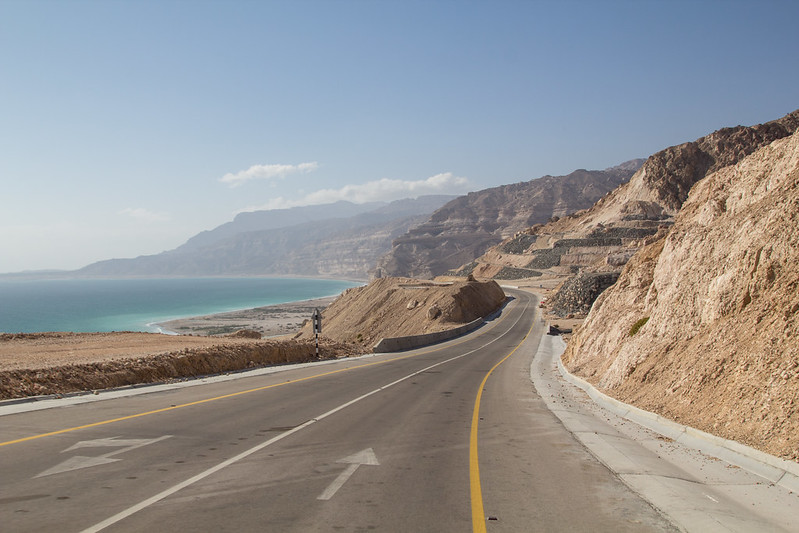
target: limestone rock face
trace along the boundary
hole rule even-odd
[[[643,161],[635,160],[603,171],[578,170],[566,176],[547,176],[526,182],[502,186],[471,193],[451,201],[433,213],[427,221],[413,228],[393,241],[391,251],[378,260],[375,276],[404,276],[420,278],[432,278],[471,261],[482,254],[491,246],[534,224],[543,223],[554,217],[560,217],[589,207],[605,194],[630,178]]]
[[[617,283],[602,294],[595,303],[582,328],[574,335],[563,358],[567,367],[620,399],[710,432],[795,460],[799,459],[799,247],[799,132],[757,150],[739,163],[714,172],[693,186],[667,237],[642,249],[628,262]],[[631,327],[648,317],[648,321],[635,332]]]

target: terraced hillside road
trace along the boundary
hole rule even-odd
[[[115,399],[100,393],[92,403],[62,400],[59,407],[0,416],[0,523],[4,532],[48,531],[401,531],[405,532],[522,531],[670,531],[671,526],[583,448],[544,405],[530,381],[530,364],[544,330],[532,294],[507,290],[514,297],[501,314],[470,335],[426,349],[299,367],[167,389],[143,388],[146,392]]]

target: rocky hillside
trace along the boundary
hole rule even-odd
[[[427,218],[433,211],[454,197],[450,196],[426,196],[411,200],[402,200],[383,205],[360,206],[346,202],[329,205],[240,214],[235,220],[210,231],[200,233],[176,249],[158,254],[129,259],[113,259],[92,264],[76,272],[79,276],[199,276],[232,275],[295,275],[366,279],[378,258],[389,250],[393,239]]]
[[[471,261],[483,254],[489,247],[534,224],[547,222],[553,217],[560,217],[592,205],[605,194],[628,180],[641,165],[642,160],[636,160],[602,171],[578,170],[566,176],[547,176],[526,182],[502,186],[468,194],[453,200],[434,212],[428,220],[395,239],[390,252],[378,260],[375,276],[406,276],[420,278],[432,278]]]
[[[322,316],[322,336],[334,341],[370,348],[383,338],[430,333],[450,329],[488,315],[499,308],[505,300],[505,294],[496,282],[459,281],[445,284],[406,278],[382,278],[371,281],[368,285],[347,290],[325,309]],[[311,325],[307,324],[298,337],[307,339],[313,336]]]
[[[557,294],[550,302],[551,311],[559,315],[587,313],[599,292],[596,288],[606,284],[606,279],[618,274],[625,263],[643,246],[663,237],[668,231],[693,185],[710,173],[736,163],[763,146],[790,135],[799,128],[799,110],[778,120],[750,127],[724,128],[692,142],[668,148],[649,157],[631,179],[601,199],[589,209],[526,229],[493,248],[466,268],[461,269],[460,274],[472,273],[478,277],[501,279],[535,277],[545,275],[578,276],[563,286],[566,292]]]
[[[575,333],[563,358],[568,368],[618,398],[711,433],[742,442],[779,456],[799,461],[799,239],[799,132],[756,150],[736,164],[719,169],[683,192],[685,182],[649,199],[667,214],[677,207],[670,199],[687,198],[667,236],[645,247],[629,261],[616,284],[603,293],[595,303],[583,326]],[[673,154],[694,151],[696,147],[684,147]],[[650,167],[645,167],[648,182],[652,182]],[[791,116],[795,126],[797,114]]]

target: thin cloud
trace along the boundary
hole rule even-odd
[[[248,207],[241,211],[249,211],[281,209],[300,206],[326,204],[344,200],[358,204],[363,203],[380,201],[387,202],[407,198],[415,198],[421,196],[433,194],[459,194],[468,192],[471,183],[467,178],[455,176],[451,173],[441,173],[422,180],[401,180],[385,178],[360,184],[346,185],[337,189],[323,189],[309,193],[299,199],[291,200],[284,197],[275,197],[265,204],[257,207]]]
[[[166,221],[170,219],[169,215],[153,212],[144,208],[127,208],[120,211],[119,214],[129,216],[138,220],[149,222],[153,222]]]
[[[374,201],[391,201],[405,198],[445,192],[449,193],[458,190],[464,190],[470,182],[465,178],[457,177],[450,173],[441,173],[423,180],[399,180],[386,178],[357,185],[347,185],[338,189],[323,189],[306,195],[305,200],[307,204],[319,204],[345,200],[355,203],[364,203]]]
[[[289,175],[301,173],[308,173],[317,170],[319,166],[317,162],[309,162],[296,165],[273,164],[267,165],[254,165],[245,170],[240,171],[236,173],[228,173],[218,180],[227,184],[231,187],[236,187],[241,185],[246,182],[254,180],[264,180],[283,179]]]

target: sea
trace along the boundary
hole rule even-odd
[[[347,288],[358,286],[363,283],[342,280],[268,277],[242,278],[109,279],[76,279],[0,280],[0,333],[27,333],[51,331],[94,332],[126,331],[163,332],[158,323],[173,319],[239,310],[338,295]]]

